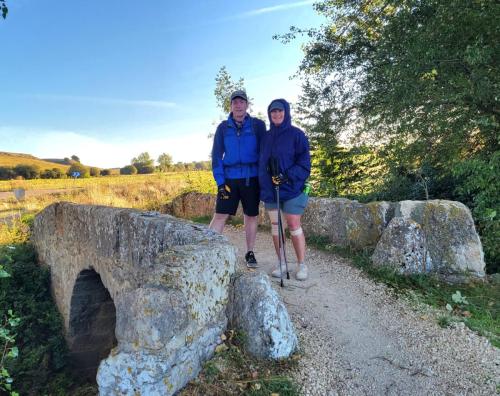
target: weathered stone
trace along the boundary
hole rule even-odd
[[[431,271],[432,265],[429,255],[427,253],[427,247],[424,234],[420,225],[412,220],[399,217],[395,217],[390,222],[388,226],[383,233],[372,256],[373,265],[382,266],[386,265],[396,268],[399,272],[407,274],[412,273],[423,273]]]
[[[272,287],[268,275],[261,273],[241,273],[234,277],[231,299],[227,311],[231,328],[244,332],[245,347],[252,355],[262,358],[278,359],[287,357],[295,351],[298,343],[294,328],[286,309],[276,292]]]
[[[216,196],[212,194],[193,192],[188,192],[178,196],[165,208],[166,212],[176,217],[187,219],[192,219],[213,216],[215,210]],[[259,211],[259,224],[264,225],[269,225],[269,221],[265,212],[264,205],[260,202]],[[243,222],[243,212],[241,204],[240,204],[236,213],[235,218]]]
[[[116,337],[118,344],[107,359],[101,362],[97,377],[100,395],[134,395],[138,393],[152,395],[172,395],[198,374],[204,360],[212,354],[219,336],[226,326],[225,308],[228,300],[228,290],[236,259],[234,249],[223,236],[201,226],[169,216],[116,208],[58,203],[48,207],[35,218],[33,241],[41,263],[51,267],[51,288],[57,305],[63,317],[66,333],[71,336],[83,361],[90,365],[94,358],[90,354],[100,352],[85,348],[85,340],[100,340],[105,332],[100,327],[114,324],[113,310],[108,307],[112,299],[116,307]],[[90,271],[99,274],[103,287],[89,281],[95,276]],[[81,323],[90,317],[95,318],[92,325]],[[80,326],[82,331],[74,331],[73,326]],[[106,299],[106,288],[111,299]],[[90,284],[91,292],[84,290]]]
[[[485,271],[484,255],[479,237],[476,231],[470,210],[460,202],[441,200],[431,200],[429,201],[402,201],[397,204],[395,215],[415,221],[421,225],[427,245],[427,250],[434,269],[444,275],[455,275],[460,274],[477,277],[484,277]]]
[[[212,194],[206,194],[195,192],[188,192],[178,196],[173,199],[168,209],[168,213],[176,217],[190,219],[200,217],[212,216],[215,210],[216,196]]]
[[[309,203],[302,220],[303,227],[307,235],[315,235],[327,237],[335,246],[348,247],[358,250],[368,247],[374,247],[379,239],[383,230],[393,216],[394,208],[394,204],[387,202],[375,202],[368,204],[362,204],[356,201],[339,198],[310,198]]]

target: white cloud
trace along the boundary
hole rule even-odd
[[[236,18],[246,18],[269,13],[280,11],[301,7],[312,4],[318,0],[308,0],[306,1],[302,1],[291,3],[280,4],[273,6],[256,9],[239,14],[234,17]]]
[[[168,108],[177,107],[176,103],[167,101],[139,100],[132,100],[111,98],[95,97],[84,96],[64,95],[33,94],[26,94],[20,96],[43,100],[65,101],[94,103],[98,104],[113,105],[119,105],[134,106],[147,107]]]
[[[103,168],[114,167],[121,167],[130,163],[131,159],[143,152],[148,152],[154,160],[163,152],[171,154],[174,162],[184,162],[208,160],[212,142],[207,137],[207,133],[184,133],[173,136],[154,138],[143,137],[140,133],[136,133],[137,138],[129,138],[135,134],[129,132],[124,140],[108,140],[104,134],[102,138],[91,137],[84,134],[72,131],[28,131],[24,129],[2,127],[0,131],[0,138],[4,143],[1,150],[6,151],[30,154],[40,158],[62,158],[77,154],[84,164]]]

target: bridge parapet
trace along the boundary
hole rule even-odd
[[[230,280],[236,262],[234,249],[224,237],[198,225],[168,216],[127,209],[65,203],[55,203],[36,216],[33,237],[40,263],[50,266],[53,296],[63,317],[69,346],[82,370],[95,373],[96,366],[103,357],[102,348],[115,346],[108,357],[101,362],[97,378],[101,394],[133,394],[136,390],[143,394],[173,394],[198,373],[204,360],[211,355],[226,324],[225,310]]]

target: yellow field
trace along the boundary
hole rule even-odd
[[[0,181],[0,191],[11,191],[16,188],[24,188],[24,190],[86,188],[92,186],[133,185],[143,183],[149,184],[168,183],[179,183],[183,185],[194,185],[202,190],[211,191],[215,192],[216,188],[211,172],[207,171],[186,171],[182,172],[159,173],[143,175],[123,175],[96,177],[80,179],[74,179],[70,178],[64,179],[44,179],[22,180],[12,180]]]
[[[68,171],[69,166],[41,160],[33,156],[26,154],[9,153],[5,152],[0,152],[0,166],[10,167],[14,167],[17,165],[31,165],[38,166],[41,170],[57,168],[62,170],[64,172]]]
[[[207,193],[216,193],[216,187],[210,171],[188,171],[164,174],[121,176],[112,176],[74,180],[60,179],[9,181],[0,181],[0,186],[3,191],[21,187],[27,190],[46,189],[70,189],[66,192],[29,197],[22,201],[17,202],[14,197],[0,202],[0,218],[16,216],[26,213],[36,213],[52,203],[58,201],[66,201],[85,204],[91,204],[135,208],[145,210],[163,211],[166,205],[176,196],[186,191],[197,191]]]

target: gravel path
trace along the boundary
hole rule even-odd
[[[500,350],[492,346],[486,338],[476,335],[461,323],[451,328],[441,329],[436,322],[436,312],[429,308],[395,296],[383,285],[375,283],[349,264],[347,260],[331,254],[308,248],[306,258],[309,268],[310,278],[303,283],[292,279],[286,282],[285,288],[279,288],[279,279],[273,283],[281,295],[296,327],[300,342],[301,357],[297,370],[292,374],[301,386],[303,395],[494,395],[500,379]],[[269,272],[276,260],[269,233],[258,232],[255,253],[260,265],[259,270]],[[244,231],[240,228],[228,227],[224,233],[237,248],[239,257],[243,257],[246,249]],[[288,258],[292,261],[291,268],[295,269],[295,257],[289,244]]]

